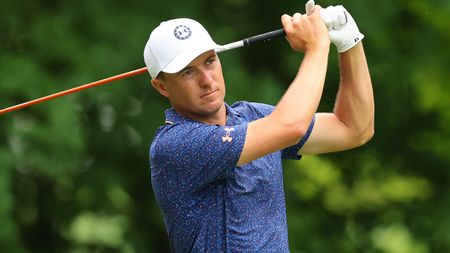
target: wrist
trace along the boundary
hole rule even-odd
[[[354,47],[356,45],[360,43],[364,37],[364,35],[358,31],[356,31],[350,34],[347,34],[346,38],[342,39],[344,40],[339,41],[335,44],[339,53],[342,53],[347,51]]]
[[[340,56],[341,55],[351,55],[358,51],[361,51],[363,47],[362,44],[362,40],[361,40],[354,45],[348,49],[344,51],[340,52],[338,52]]]
[[[311,44],[307,46],[305,53],[307,52],[320,51],[324,51],[324,50],[328,51],[331,43],[329,38],[328,37],[317,41],[316,42]]]

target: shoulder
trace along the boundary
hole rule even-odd
[[[176,148],[180,146],[180,144],[186,142],[187,139],[202,137],[200,136],[207,134],[207,125],[199,123],[189,122],[184,122],[180,123],[172,123],[161,126],[157,131],[152,142],[152,147],[157,145],[163,147],[166,149]]]
[[[268,115],[274,110],[274,106],[272,105],[254,102],[240,101],[235,103],[234,104],[230,106],[239,113],[244,115],[255,114],[260,117],[264,117]]]
[[[221,163],[231,164],[235,166],[244,145],[247,128],[247,124],[243,124],[231,126],[210,125],[201,123],[188,123],[184,122],[164,126],[159,130],[150,146],[150,161],[153,166],[173,164],[181,164],[186,167],[192,164],[202,164],[206,166],[212,165],[217,166]]]
[[[150,149],[150,155],[153,157],[158,156],[165,156],[166,154],[183,153],[195,153],[195,151],[212,142],[220,140],[227,132],[221,126],[204,124],[199,122],[190,121],[180,122],[181,123],[168,124],[161,127],[158,130],[152,142]]]

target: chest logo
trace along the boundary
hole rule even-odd
[[[231,142],[233,138],[231,137],[230,136],[231,132],[234,131],[234,128],[230,128],[226,127],[224,129],[225,133],[226,131],[225,136],[222,137],[222,141],[225,142]]]

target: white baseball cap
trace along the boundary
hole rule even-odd
[[[175,73],[180,71],[201,54],[210,50],[222,49],[222,47],[214,42],[208,32],[201,24],[194,20],[186,18],[178,18],[162,22],[159,26],[154,29],[150,35],[144,50],[144,59],[149,72],[152,78],[156,78],[160,72]]]

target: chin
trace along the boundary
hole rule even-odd
[[[219,111],[224,105],[224,101],[222,100],[220,101],[215,101],[207,105],[207,111],[210,113],[215,113]]]

